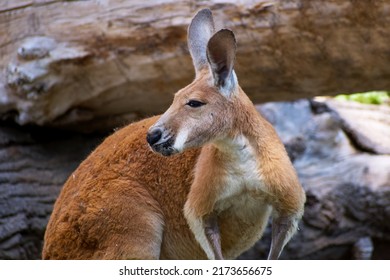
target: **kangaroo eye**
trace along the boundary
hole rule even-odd
[[[200,102],[202,101],[193,100],[189,100],[187,104],[185,104],[193,108],[197,108],[202,106],[206,104],[207,103]]]

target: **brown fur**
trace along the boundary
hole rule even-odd
[[[158,118],[154,117],[128,126],[118,131],[104,141],[79,167],[68,179],[55,205],[45,236],[43,259],[117,259],[180,258],[189,259],[195,257],[201,258],[205,257],[194,240],[180,209],[182,209],[192,180],[192,169],[200,150],[191,150],[184,154],[166,158],[152,152],[145,141],[147,130]],[[142,249],[146,247],[154,247],[156,255],[144,254]],[[164,230],[163,242],[161,232],[160,236],[155,232]]]

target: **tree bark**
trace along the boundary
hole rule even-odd
[[[21,124],[33,123],[41,125],[61,126],[89,130],[113,126],[143,116],[158,113],[165,110],[171,102],[173,93],[190,82],[195,75],[186,45],[186,30],[191,18],[199,8],[208,7],[212,9],[218,28],[225,27],[232,29],[237,36],[238,46],[236,69],[240,83],[254,102],[294,99],[319,95],[330,95],[371,90],[390,90],[390,28],[390,1],[316,0],[280,0],[212,1],[178,1],[168,0],[136,1],[114,0],[86,1],[44,0],[2,0],[0,6],[0,68],[5,70],[0,73],[0,115],[4,118],[10,118]]]
[[[72,134],[68,135],[63,132],[56,131],[52,129],[21,128],[12,124],[1,123],[0,136],[0,259],[40,259],[44,232],[55,201],[63,184],[69,175],[88,154],[100,141],[101,136]]]

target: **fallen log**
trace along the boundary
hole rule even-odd
[[[199,8],[211,7],[217,21],[217,27],[229,27],[237,34],[238,50],[236,69],[241,85],[254,102],[307,98],[316,95],[330,95],[379,89],[390,90],[390,70],[388,63],[390,56],[390,1],[360,1],[340,0],[312,1],[302,0],[286,1],[280,0],[212,1],[132,1],[118,0],[83,1],[16,0],[0,2],[0,69],[5,70],[0,72],[0,116],[24,124],[48,125],[93,130],[121,125],[138,117],[154,114],[164,111],[171,102],[172,94],[192,80],[194,75],[186,44],[186,30],[191,18]]]

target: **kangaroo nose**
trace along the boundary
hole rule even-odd
[[[161,139],[162,135],[162,130],[159,128],[154,128],[154,129],[148,132],[147,135],[146,139],[150,146],[154,145],[156,143]]]

